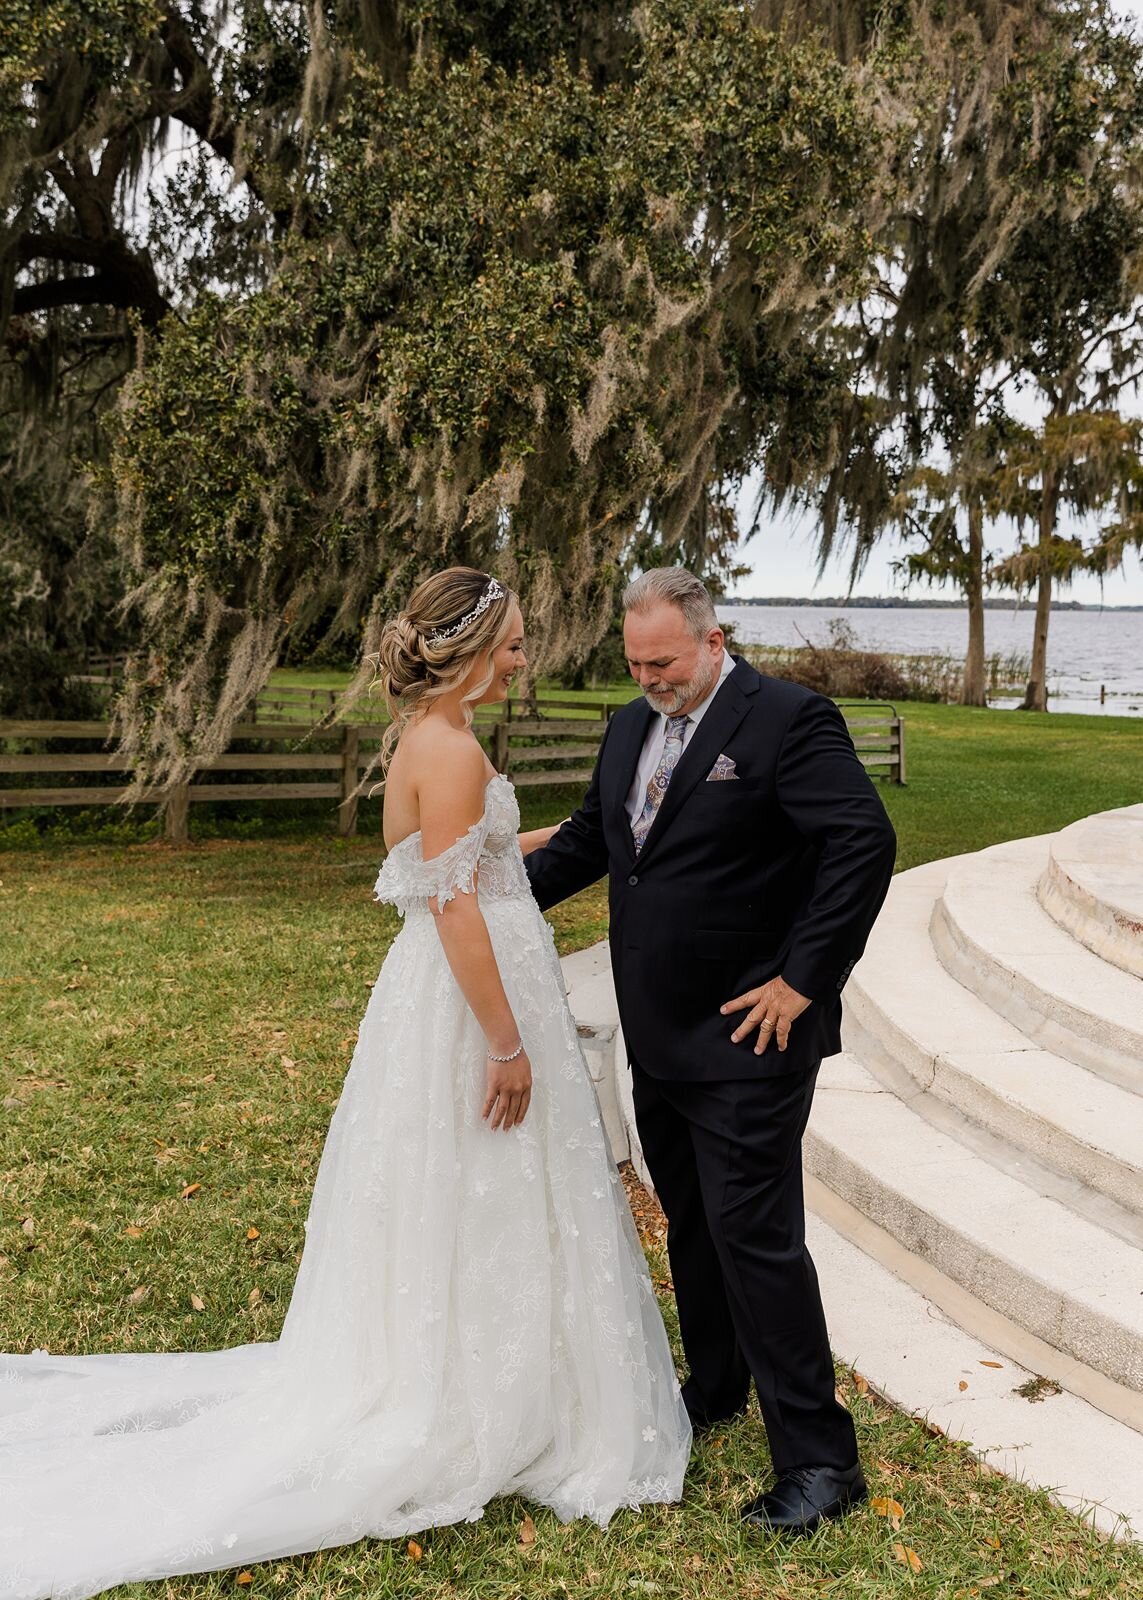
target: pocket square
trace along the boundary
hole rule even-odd
[[[736,764],[733,759],[724,754],[720,754],[707,775],[706,781],[718,781],[737,780]]]

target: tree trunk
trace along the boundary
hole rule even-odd
[[[961,704],[973,706],[986,706],[985,674],[983,583],[983,508],[978,497],[974,495],[968,505],[969,545],[969,566],[964,586],[968,607],[968,639],[962,683]]]
[[[1020,710],[1046,711],[1048,707],[1046,676],[1047,672],[1047,646],[1053,583],[1051,564],[1051,540],[1054,533],[1058,501],[1058,483],[1054,474],[1046,473],[1041,496],[1040,516],[1039,571],[1030,675]]]

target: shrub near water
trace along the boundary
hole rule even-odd
[[[832,619],[828,626],[829,642],[821,646],[809,640],[800,648],[749,644],[734,647],[759,670],[771,676],[793,681],[834,698],[955,703],[959,699],[963,680],[963,661],[957,656],[927,653],[906,655],[859,649],[853,627],[846,619]],[[992,655],[986,663],[988,694],[1007,695],[1022,692],[1028,669],[1026,657]]]

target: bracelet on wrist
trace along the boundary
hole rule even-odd
[[[491,1051],[487,1052],[487,1059],[493,1061],[501,1063],[513,1061],[523,1053],[524,1047],[521,1039],[516,1048],[509,1054],[504,1055],[496,1054]]]

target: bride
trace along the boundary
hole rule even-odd
[[[484,573],[454,567],[424,581],[383,635],[378,669],[394,721],[387,733],[384,830],[388,851],[375,892],[405,918],[374,987],[318,1171],[296,1285],[279,1341],[191,1355],[0,1356],[0,1597],[10,1600],[88,1596],[118,1582],[209,1570],[477,1518],[491,1497],[518,1492],[566,1519],[589,1516],[603,1527],[617,1508],[679,1499],[691,1437],[667,1342],[563,991],[553,939],[531,896],[521,856],[556,830],[520,835],[514,789],[489,764],[470,727],[474,706],[502,701],[524,658],[522,615],[513,593]]]

